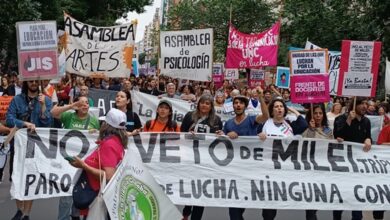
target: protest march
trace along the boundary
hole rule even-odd
[[[71,13],[63,12],[63,20],[29,20],[16,22],[17,63],[13,70],[0,67],[0,184],[10,181],[9,193],[16,204],[12,220],[35,219],[31,212],[35,200],[58,198],[58,219],[172,220],[204,219],[203,211],[213,207],[223,208],[232,220],[244,220],[245,209],[261,209],[263,219],[276,219],[280,210],[302,210],[307,220],[317,220],[317,210],[331,211],[334,220],[342,219],[342,212],[352,211],[352,219],[363,219],[362,212],[368,212],[376,219],[384,219],[384,213],[390,208],[390,187],[387,176],[390,172],[390,105],[385,91],[384,97],[380,96],[381,71],[386,74],[385,90],[390,92],[390,64],[384,56],[385,43],[379,40],[355,39],[341,39],[337,51],[308,38],[299,45],[290,45],[287,50],[280,47],[284,29],[290,28],[282,18],[275,18],[267,28],[250,32],[241,31],[242,26],[234,20],[226,21],[226,32],[222,37],[217,27],[158,29],[153,35],[158,45],[153,69],[147,52],[155,49],[142,46],[136,40],[141,25],[135,20],[110,26],[98,26],[87,23],[88,19],[74,17]],[[221,38],[226,39],[222,60],[215,49]],[[149,65],[141,64],[138,50],[146,51],[143,55]]]

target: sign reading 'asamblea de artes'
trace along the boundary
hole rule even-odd
[[[161,58],[159,64],[161,74],[177,78],[201,81],[211,81],[212,77],[213,59],[213,29],[199,29],[197,30],[173,31],[162,31],[160,35]]]
[[[72,73],[84,76],[95,77],[129,77],[131,73],[133,52],[135,43],[136,29],[136,24],[132,23],[109,27],[99,27],[93,26],[80,22],[66,14],[64,14],[64,20],[66,40],[65,50],[66,56],[66,71]]]

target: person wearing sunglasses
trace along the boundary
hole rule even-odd
[[[35,80],[25,81],[24,80],[21,93],[13,98],[9,106],[8,110],[6,114],[6,125],[9,127],[27,128],[29,132],[35,131],[36,127],[50,127],[52,121],[52,117],[50,112],[52,108],[52,104],[51,99],[39,92],[39,81]],[[29,220],[29,216],[32,206],[33,200],[24,201],[16,200],[17,211],[15,215],[11,220]],[[14,156],[14,148],[21,147],[23,146],[14,146],[13,141],[11,142],[10,177],[12,174],[12,168]]]

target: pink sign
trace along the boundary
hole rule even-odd
[[[382,43],[375,41],[358,41],[342,40],[342,47],[340,67],[338,86],[337,94],[341,96],[355,96],[374,97],[376,94],[377,79],[380,60]]]
[[[295,75],[291,76],[291,101],[294,103],[318,103],[327,102],[330,100],[329,85],[329,74],[317,74],[315,75]]]
[[[213,66],[213,71],[212,76],[215,87],[215,88],[219,88],[222,87],[224,78],[223,69],[223,63],[214,63]]]
[[[242,33],[237,30],[230,23],[229,34],[225,68],[257,68],[267,66],[276,66],[277,64],[278,41],[279,37],[280,25],[279,21],[269,29],[261,33],[253,34],[248,34]]]
[[[254,88],[258,86],[261,86],[264,90],[265,86],[265,70],[261,69],[251,69],[250,73],[249,74],[249,78],[248,83],[250,88]]]
[[[19,72],[22,79],[32,79],[53,78],[57,76],[58,72],[58,68],[57,49],[52,50],[32,51],[19,51]]]

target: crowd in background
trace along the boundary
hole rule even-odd
[[[100,176],[103,171],[108,181],[112,176],[115,168],[123,156],[114,156],[121,153],[126,145],[123,135],[132,136],[141,131],[166,132],[190,132],[213,133],[220,135],[226,135],[233,139],[242,136],[258,136],[262,141],[270,135],[284,137],[299,135],[310,137],[353,141],[363,143],[367,152],[371,147],[371,136],[370,131],[364,130],[367,134],[362,135],[360,123],[367,128],[367,120],[364,115],[384,115],[384,130],[385,134],[381,133],[380,143],[390,142],[387,138],[389,132],[385,129],[389,123],[389,104],[383,101],[363,98],[358,98],[353,109],[353,99],[342,97],[332,97],[328,103],[322,104],[315,104],[311,112],[311,104],[300,104],[292,103],[290,99],[290,91],[286,89],[279,89],[273,84],[263,87],[250,88],[228,80],[224,81],[221,87],[216,87],[213,82],[203,82],[174,79],[164,76],[143,75],[138,77],[132,75],[128,78],[87,78],[69,74],[57,80],[25,81],[20,81],[16,72],[1,74],[0,94],[4,96],[15,96],[10,105],[7,115],[7,119],[0,127],[0,131],[7,135],[10,126],[25,127],[33,130],[41,125],[45,127],[53,126],[72,129],[100,131],[101,142],[107,141],[101,131],[109,132],[118,138],[109,141],[111,146],[114,142],[122,147],[115,149],[105,149],[105,151],[114,151],[101,168],[87,159],[85,163],[79,158],[69,158],[71,164],[86,171],[87,177],[92,179]],[[115,102],[115,107],[120,110],[105,120],[109,127],[102,125],[97,118],[88,114],[89,107],[94,105],[93,101],[88,95],[89,89],[99,89],[117,91]],[[159,97],[162,100],[158,103],[155,119],[150,120],[143,125],[138,116],[132,109],[131,89]],[[179,99],[197,104],[196,110],[187,113],[181,126],[172,120],[172,105],[168,98]],[[78,219],[84,213],[72,205],[72,199],[64,197],[60,199],[58,219]],[[17,201],[18,210],[13,220],[23,219],[27,220],[32,206],[32,201],[24,202]],[[203,207],[186,206],[183,212],[183,219],[202,219]],[[216,114],[217,110],[235,112],[234,117],[222,125],[221,118]],[[244,209],[230,208],[229,213],[231,219],[242,219]],[[274,219],[278,210],[263,210],[263,219]],[[22,110],[29,117],[21,118],[21,106],[30,106],[32,102],[37,107],[33,110]],[[306,219],[317,219],[315,210],[307,210]],[[341,211],[334,211],[334,219],[341,219]],[[289,120],[286,116],[290,112],[296,116],[294,121]],[[376,212],[375,219],[383,219],[383,212]],[[361,212],[357,211],[352,214],[357,219],[361,219]],[[99,190],[99,182],[95,181],[94,189]],[[122,118],[126,118],[124,124],[116,122]],[[230,102],[233,109],[226,108]],[[357,132],[361,137],[355,137]],[[332,126],[337,123],[337,127]]]

